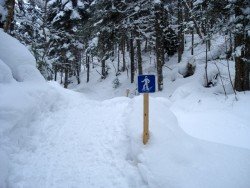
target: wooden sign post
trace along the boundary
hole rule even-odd
[[[146,145],[149,139],[149,93],[151,93],[155,92],[155,76],[153,75],[141,75],[139,76],[138,77],[138,91],[139,93],[143,93],[143,144]]]
[[[144,145],[147,144],[147,143],[149,139],[149,95],[148,93],[144,93],[143,96],[143,117],[144,115],[143,124],[143,143]]]

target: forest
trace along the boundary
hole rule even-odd
[[[249,114],[250,94],[250,0],[0,0],[0,188],[250,188],[250,118]]]
[[[230,81],[235,91],[243,91],[250,90],[249,76],[250,72],[250,38],[249,34],[250,18],[249,1],[244,0],[129,0],[14,0],[2,0],[1,5],[2,15],[0,12],[0,27],[27,46],[35,57],[38,69],[47,80],[58,80],[67,88],[74,76],[78,83],[85,81],[89,83],[91,68],[100,67],[98,73],[101,79],[105,79],[109,73],[110,68],[107,61],[112,61],[116,68],[114,78],[126,71],[129,76],[130,82],[134,84],[136,75],[143,74],[143,68],[148,64],[143,59],[146,53],[154,56],[155,69],[157,80],[158,91],[163,90],[163,68],[170,57],[177,55],[177,61],[186,65],[186,71],[181,74],[185,77],[191,76],[195,71],[195,63],[186,62],[182,58],[187,35],[191,37],[190,55],[196,57],[197,53],[195,47],[201,44],[205,45],[206,56],[205,61],[205,70],[211,59],[219,59],[235,62],[235,77]],[[212,39],[218,35],[223,36],[225,45],[223,55],[211,57],[208,55],[214,46]],[[209,87],[213,84],[206,70],[204,87]],[[86,70],[86,80],[81,80],[82,69]],[[194,40],[197,35],[199,40]]]

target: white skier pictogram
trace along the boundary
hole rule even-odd
[[[143,83],[144,82],[143,88],[142,91],[150,91],[149,85],[150,81],[146,75],[144,79],[145,80],[140,81]]]

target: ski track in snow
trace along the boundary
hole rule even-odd
[[[116,99],[102,102],[90,101],[79,95],[71,97],[66,105],[62,105],[59,110],[53,113],[43,114],[38,121],[33,122],[32,126],[37,127],[38,131],[29,142],[33,146],[28,150],[21,150],[12,155],[13,165],[14,170],[9,178],[9,187],[14,188],[34,188],[53,188],[51,187],[60,188],[68,187],[95,188],[111,188],[146,187],[137,167],[128,161],[129,149],[129,138],[127,134],[125,121],[126,119],[124,115],[129,103],[128,99]]]

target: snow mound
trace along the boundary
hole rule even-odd
[[[4,187],[3,188],[7,187],[6,179],[7,179],[9,171],[9,162],[8,155],[4,152],[6,151],[1,150],[1,147],[0,150],[0,160],[1,158],[0,163],[0,187]]]
[[[34,120],[43,113],[53,110],[56,107],[55,102],[62,99],[60,88],[61,87],[54,84],[51,86],[47,84],[42,76],[36,68],[35,58],[32,55],[21,43],[9,35],[5,33],[0,28],[0,126],[0,187],[7,187],[6,183],[9,175],[10,167],[10,156],[15,152],[16,148],[30,148],[29,142],[29,138],[34,134],[35,130],[31,125]]]
[[[33,127],[32,125],[35,120],[43,114],[47,112],[53,112],[61,102],[64,102],[63,97],[60,93],[62,88],[58,85],[53,83],[49,84],[45,82],[38,85],[34,84],[34,82],[14,82],[7,84],[0,84],[0,152],[0,187],[7,187],[6,182],[8,178],[10,169],[9,161],[11,158],[10,156],[18,150],[17,148],[21,148],[32,149],[32,146],[30,144],[30,137],[36,133],[37,127]],[[10,70],[6,69],[5,73]]]
[[[9,35],[5,33],[0,28],[0,160],[0,188],[8,187],[7,182],[8,177],[11,170],[10,165],[11,154],[15,153],[20,147],[29,148],[29,137],[34,134],[35,130],[31,127],[32,121],[45,112],[52,110],[55,106],[55,102],[62,96],[59,94],[60,86],[51,86],[47,84],[42,76],[36,68],[35,60],[31,53],[18,41]]]
[[[234,95],[228,95],[227,97],[222,95],[218,95],[213,88],[205,88],[201,86],[197,83],[193,82],[194,83],[188,83],[176,89],[171,98],[172,101],[171,110],[177,117],[179,124],[184,130],[187,133],[192,136],[206,140],[211,141],[243,148],[250,149],[250,140],[249,136],[250,132],[250,127],[249,108],[246,104],[250,99],[250,92],[240,93],[237,94],[238,101],[237,102]]]
[[[11,83],[13,80],[12,74],[10,69],[0,58],[0,83]]]
[[[150,134],[150,138],[149,142],[145,147],[142,143],[142,129],[143,123],[142,114],[142,97],[137,97],[132,102],[128,115],[128,122],[129,131],[128,135],[131,135],[131,150],[129,158],[139,169],[145,182],[152,188],[174,187],[177,188],[219,188],[223,187],[232,188],[247,188],[250,184],[250,160],[250,151],[248,150],[224,145],[200,140],[187,135],[178,125],[175,115],[169,110],[168,106],[156,98],[150,98],[150,120],[149,124]]]
[[[0,29],[0,58],[10,69],[15,80],[23,82],[24,81],[29,81],[42,82],[45,80],[36,68],[36,64],[35,59],[25,46],[21,44],[18,40],[5,33],[4,31]]]
[[[44,81],[44,79],[38,70],[34,66],[30,65],[21,65],[19,66],[18,66],[16,70],[17,70],[16,75],[16,79],[21,82],[27,81],[31,81],[36,82]]]

